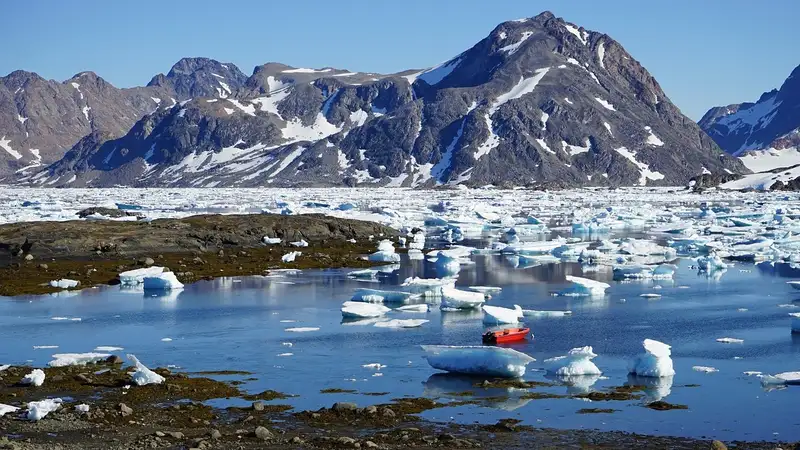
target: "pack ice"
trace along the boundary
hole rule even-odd
[[[584,347],[574,348],[569,351],[567,355],[551,358],[544,361],[548,372],[555,375],[566,376],[602,375],[601,370],[590,360],[597,356],[590,345]]]
[[[643,377],[666,377],[675,375],[671,356],[671,347],[664,343],[649,339],[644,339],[643,344],[645,352],[635,357],[629,365],[628,369],[630,373]]]
[[[423,345],[422,348],[425,353],[425,357],[431,367],[450,372],[475,375],[512,378],[521,377],[525,374],[527,364],[536,360],[525,354],[512,349],[489,346],[461,346]]]

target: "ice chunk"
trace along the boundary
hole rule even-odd
[[[88,413],[90,409],[89,405],[85,404],[80,404],[75,406],[75,411],[83,413]]]
[[[609,288],[610,284],[576,276],[567,275],[565,279],[575,285],[566,291],[562,292],[562,295],[573,295],[596,296],[601,296],[605,295],[605,290]]]
[[[469,286],[469,289],[473,291],[480,292],[484,294],[503,291],[501,287],[483,286]]]
[[[795,372],[787,372],[781,373],[774,375],[761,375],[761,384],[765,386],[776,385],[800,385],[800,371]]]
[[[788,281],[787,284],[788,284],[793,288],[799,290],[800,290],[800,281]]]
[[[6,370],[12,366],[8,364],[4,365],[0,365],[0,372],[2,372]]]
[[[54,280],[49,282],[50,286],[54,288],[69,289],[77,287],[80,283],[79,281],[67,279],[62,279],[58,280]]]
[[[426,237],[423,231],[418,231],[412,235],[412,240],[407,247],[411,250],[423,250],[425,245]]]
[[[743,343],[744,341],[745,340],[735,338],[725,337],[724,338],[720,338],[716,339],[717,342],[724,343]]]
[[[452,256],[440,251],[437,255],[436,263],[435,263],[437,274],[442,277],[449,276],[457,274],[460,270],[461,263],[458,257]]]
[[[430,321],[426,319],[391,319],[393,320],[377,322],[373,325],[376,327],[383,328],[413,328],[418,327]]]
[[[714,368],[715,367],[701,366],[694,366],[691,368],[695,371],[701,372],[708,373],[718,372],[718,369]]]
[[[279,238],[273,238],[266,236],[265,235],[262,239],[263,244],[272,245],[280,244],[283,241]]]
[[[308,242],[307,242],[303,239],[302,239],[299,241],[292,242],[289,244],[295,247],[300,247],[300,248],[309,246]]]
[[[450,372],[476,375],[502,377],[522,377],[525,373],[527,364],[536,360],[525,354],[512,349],[490,346],[457,346],[423,345],[422,349],[429,364],[433,368]]]
[[[442,301],[441,305],[443,308],[464,309],[474,309],[480,307],[485,301],[485,297],[482,293],[476,292],[470,292],[456,289],[452,287],[442,287]]]
[[[455,284],[455,278],[449,278],[437,279],[439,278],[425,279],[416,277],[407,278],[403,283],[402,286],[415,293],[427,298],[437,298],[442,296],[442,288],[447,286],[448,287],[454,288]]]
[[[0,403],[0,417],[2,417],[6,414],[8,413],[12,413],[18,411],[20,408]]]
[[[378,246],[378,251],[370,255],[368,259],[374,262],[390,262],[395,263],[400,262],[400,255],[396,253],[393,245],[391,241],[387,240],[381,240]]]
[[[101,352],[108,352],[121,351],[125,349],[121,347],[111,346],[99,346],[94,349],[94,351]]]
[[[282,262],[287,263],[289,263],[294,262],[297,257],[302,255],[302,252],[296,251],[285,254],[285,255],[282,256]]]
[[[379,317],[392,310],[391,309],[379,304],[360,302],[349,301],[344,303],[341,309],[342,316],[346,318],[366,318]]]
[[[57,398],[53,399],[47,399],[28,403],[28,407],[27,420],[36,421],[40,420],[50,413],[60,408],[60,407],[63,402],[61,398]]]
[[[523,317],[523,311],[518,305],[514,305],[514,309],[505,308],[503,307],[483,305],[482,309],[484,312],[483,323],[491,325],[500,324],[514,324],[518,323],[520,318]]]
[[[164,267],[151,266],[153,267],[141,268],[123,272],[118,275],[121,285],[135,285],[143,283],[145,277],[159,277],[164,271]]]
[[[143,277],[143,286],[144,290],[151,290],[162,291],[176,289],[181,289],[185,286],[180,282],[179,282],[173,272],[164,272],[159,275],[150,277]]]
[[[424,313],[428,312],[429,308],[427,304],[420,304],[418,305],[407,305],[396,308],[395,311],[414,313]]]
[[[317,327],[295,327],[291,328],[286,328],[285,331],[290,332],[310,332],[317,331],[321,328]]]
[[[564,311],[549,311],[527,310],[523,310],[523,316],[526,317],[542,318],[545,317],[563,317],[572,314],[572,311],[568,310]]]
[[[591,346],[584,346],[586,347],[574,348],[569,351],[567,355],[551,358],[544,361],[548,371],[553,374],[562,376],[600,375],[603,372],[590,360],[596,357]]]
[[[791,320],[791,328],[793,333],[800,333],[800,313],[789,313],[789,315],[792,319]]]
[[[710,272],[718,270],[722,270],[728,268],[727,264],[722,261],[719,256],[715,255],[708,255],[710,256],[701,257],[697,258],[697,264],[699,269],[705,271]]]
[[[128,353],[127,358],[135,364],[136,370],[132,375],[132,379],[136,385],[141,386],[153,384],[160,384],[164,382],[165,378],[149,369],[137,359],[135,355]]]
[[[376,370],[380,370],[387,367],[388,366],[378,363],[368,363],[370,364],[366,364],[362,365],[363,368]]]
[[[42,386],[45,380],[45,373],[40,369],[34,369],[33,371],[26,375],[21,379],[20,384],[37,386]]]
[[[57,354],[51,355],[54,359],[47,364],[51,367],[61,367],[92,364],[104,360],[113,355],[106,353],[66,353],[64,354]]]
[[[379,290],[375,289],[362,288],[356,290],[351,300],[357,302],[380,303],[398,303],[403,304],[410,303],[420,298],[419,296],[408,292],[398,291]]]
[[[645,353],[639,355],[632,360],[628,372],[644,377],[666,377],[675,375],[671,356],[671,347],[664,343],[646,338],[643,342]]]

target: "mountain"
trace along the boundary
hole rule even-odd
[[[750,169],[757,172],[800,164],[800,66],[797,66],[780,88],[762,94],[756,103],[745,103],[713,108],[706,113],[699,123],[700,127],[710,135],[724,151],[736,156],[740,156],[745,165]]]
[[[44,170],[21,179],[23,184],[57,186],[337,186],[344,185],[433,186],[441,184],[570,186],[591,185],[683,185],[700,172],[735,173],[747,171],[737,159],[723,154],[711,139],[671,103],[654,78],[610,36],[581,28],[545,12],[535,17],[502,23],[473,47],[434,68],[390,74],[357,73],[330,68],[316,69],[294,68],[274,62],[259,66],[246,80],[228,64],[180,64],[166,75],[153,78],[147,89],[159,88],[175,93],[176,103],[163,102],[133,125],[124,136],[109,138],[101,133],[86,134],[64,157]],[[225,78],[226,86],[213,84],[217,75]]]

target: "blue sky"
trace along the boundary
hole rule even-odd
[[[800,52],[795,31],[800,14],[799,0],[553,0],[407,0],[397,1],[375,0],[215,0],[6,0],[3,5],[5,43],[0,60],[0,75],[19,69],[34,71],[47,78],[63,80],[83,70],[92,70],[118,87],[145,85],[154,74],[167,71],[182,56],[205,56],[235,64],[249,76],[254,66],[272,61],[303,67],[332,67],[386,73],[434,65],[472,46],[503,21],[532,16],[546,10],[586,28],[606,33],[617,40],[656,77],[668,95],[690,118],[698,119],[710,106],[755,100],[762,92],[778,86],[800,62]]]

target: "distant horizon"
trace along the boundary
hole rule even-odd
[[[262,29],[243,22],[237,30],[210,34],[205,26],[187,27],[184,22],[203,23],[225,29],[214,12],[182,0],[164,6],[153,0],[141,0],[136,8],[90,0],[77,0],[68,6],[54,0],[41,0],[11,5],[12,17],[26,17],[30,19],[10,22],[11,35],[30,35],[28,27],[39,17],[52,26],[41,28],[42,39],[18,39],[0,63],[0,73],[9,74],[17,70],[37,73],[44,78],[61,82],[85,72],[92,72],[118,88],[144,86],[158,73],[166,74],[181,58],[207,58],[235,65],[248,77],[258,65],[274,62],[300,68],[332,68],[386,74],[432,67],[470,48],[501,23],[523,17],[532,17],[546,11],[584,28],[609,35],[618,42],[655,77],[671,101],[686,115],[697,122],[710,107],[756,101],[762,93],[778,88],[800,62],[800,50],[794,46],[790,27],[781,27],[780,20],[790,25],[800,7],[789,0],[777,0],[757,7],[743,0],[722,1],[711,0],[698,6],[687,0],[678,0],[680,6],[655,4],[643,8],[631,0],[620,0],[604,8],[583,0],[565,4],[555,1],[526,2],[513,0],[478,13],[469,7],[483,5],[477,0],[466,0],[459,10],[445,10],[447,14],[472,23],[435,31],[444,19],[438,14],[416,15],[412,25],[398,33],[391,23],[384,26],[374,20],[346,30],[330,26],[337,16],[321,21],[319,15],[299,15],[286,5],[269,5],[253,0],[235,2],[254,12],[250,17],[278,15],[283,19],[270,23],[269,38],[295,32],[300,34],[256,44],[248,43],[248,31],[256,34]],[[156,8],[171,10],[187,19],[159,27],[137,17]],[[96,16],[97,29],[76,29],[68,23],[70,16],[87,11]],[[699,45],[696,40],[698,32],[727,40],[708,53],[708,37]],[[751,32],[760,15],[766,15],[775,25]],[[675,15],[684,23],[669,30],[659,26]],[[662,23],[651,27],[635,17],[657,17]],[[361,29],[381,34],[378,40],[369,35],[347,38]],[[343,3],[370,8],[366,0],[347,0]],[[294,28],[301,19],[307,19],[319,26]],[[443,6],[410,0],[408,4],[421,4],[440,11]],[[119,13],[131,19],[122,23],[110,21]],[[346,12],[361,17],[367,12],[356,10]],[[386,12],[386,6],[378,3],[373,9]],[[97,35],[87,45],[86,33]],[[228,46],[218,42],[224,38],[231,41]],[[666,29],[673,35],[662,37]],[[319,8],[311,2],[310,11]],[[620,23],[619,13],[627,16]],[[46,34],[58,34],[48,40]],[[745,30],[732,34],[729,30]]]

